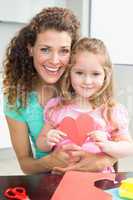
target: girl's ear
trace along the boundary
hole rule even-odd
[[[31,56],[32,58],[33,54],[33,46],[32,48],[29,44],[28,46],[27,49],[28,47],[29,56]]]

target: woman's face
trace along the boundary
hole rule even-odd
[[[45,30],[47,31],[38,34],[37,39],[34,46],[29,49],[30,51],[30,55],[33,56],[33,60],[36,70],[40,76],[43,81],[49,84],[53,84],[56,83],[61,76],[65,70],[69,61],[71,46],[72,39],[71,39],[70,35],[66,32],[65,31],[59,32],[55,30]]]

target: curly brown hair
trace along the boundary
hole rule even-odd
[[[35,43],[38,34],[49,29],[60,31],[64,31],[68,32],[72,39],[72,46],[77,40],[79,36],[79,32],[80,24],[76,17],[71,10],[65,8],[53,7],[45,8],[32,19],[29,24],[22,28],[14,38],[11,41],[6,51],[6,57],[3,63],[4,67],[4,76],[3,85],[4,93],[7,97],[10,105],[15,105],[16,99],[20,100],[22,106],[26,105],[28,93],[33,90],[33,84],[37,83],[38,79],[38,74],[34,68],[33,59],[29,54],[28,47],[29,46],[33,47]]]

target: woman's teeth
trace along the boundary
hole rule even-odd
[[[56,72],[60,69],[58,68],[52,68],[45,66],[45,68],[49,71],[54,72]]]

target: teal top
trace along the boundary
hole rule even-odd
[[[48,154],[47,152],[43,152],[38,149],[36,145],[36,140],[41,130],[44,125],[45,121],[44,123],[43,112],[43,108],[39,103],[38,99],[37,92],[31,92],[28,97],[28,101],[27,106],[26,108],[21,108],[18,110],[12,109],[14,108],[9,107],[7,100],[8,99],[5,99],[4,104],[4,111],[5,115],[15,120],[20,121],[26,124],[28,128],[29,135],[33,144],[34,152],[36,158],[38,159],[42,157],[47,155]],[[18,107],[20,103],[17,99],[17,105]]]

